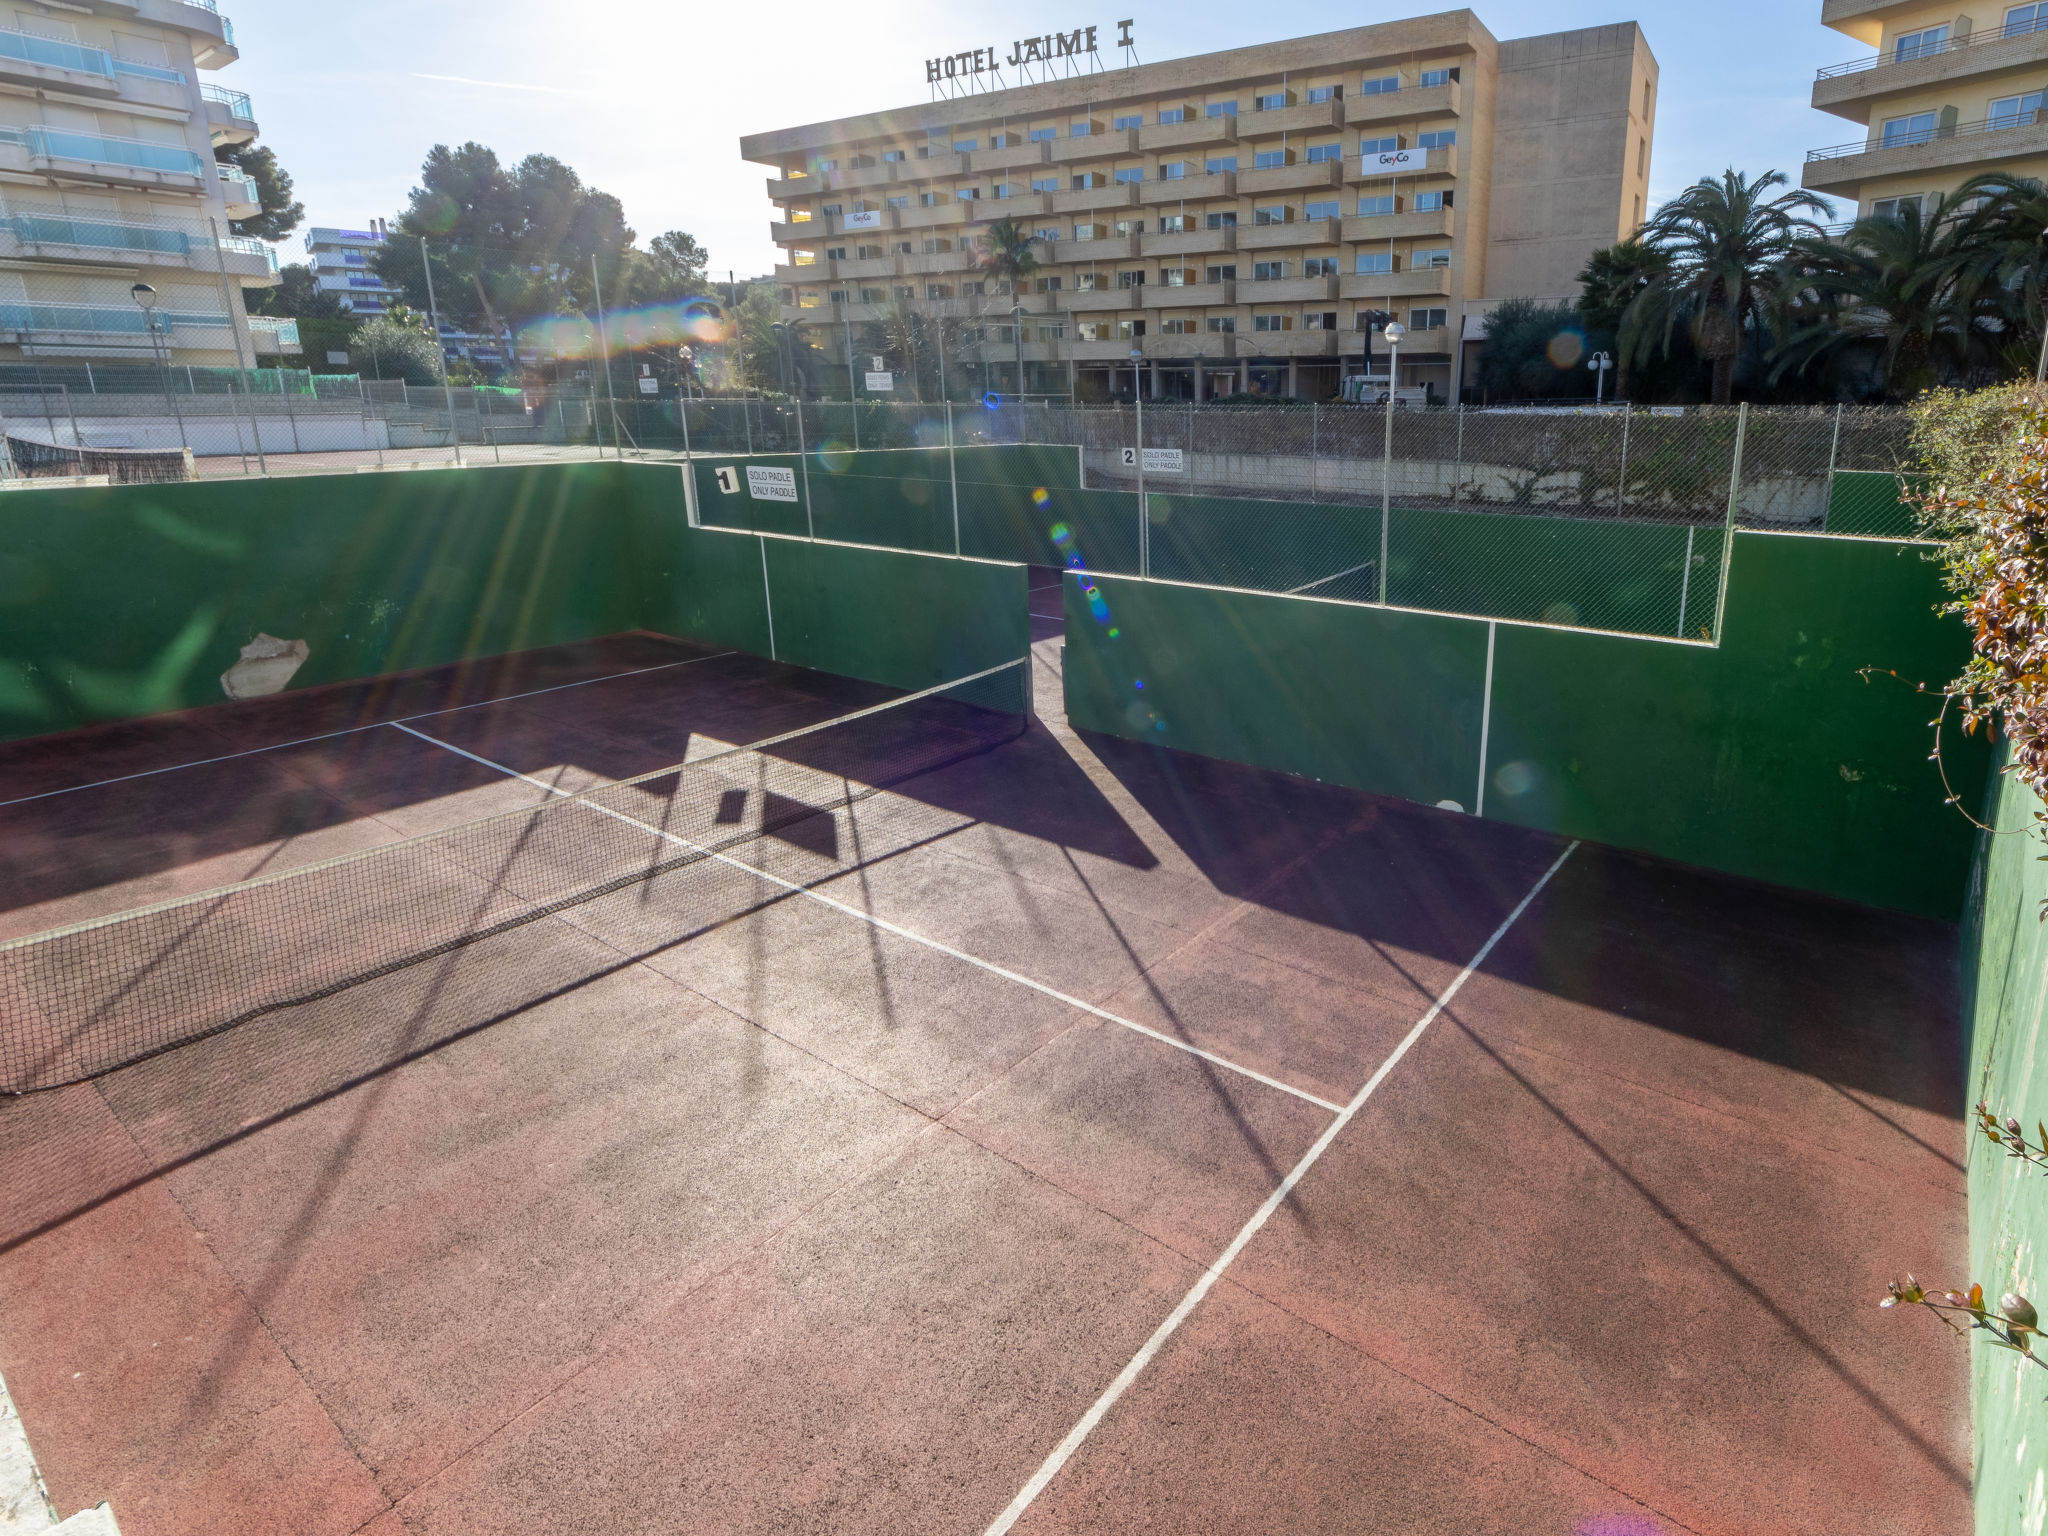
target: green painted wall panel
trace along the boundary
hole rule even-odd
[[[1829,505],[1824,526],[1829,533],[1899,538],[1911,537],[1918,532],[1918,518],[1912,507],[1901,498],[1906,488],[1898,474],[1878,471],[1836,471],[1830,486]]]
[[[1098,614],[1075,578],[1068,578],[1064,682],[1069,718],[1075,725],[1429,803],[1451,798],[1469,809],[1476,791],[1487,626],[1462,619],[1098,575],[1094,586],[1105,612]]]
[[[108,719],[220,701],[219,677],[257,630],[310,643],[295,687],[381,674],[584,638],[635,627],[639,603],[619,464],[577,464],[6,493],[0,506],[0,736],[37,734]]]

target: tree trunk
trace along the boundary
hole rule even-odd
[[[1736,360],[1733,354],[1716,356],[1712,359],[1712,376],[1711,393],[1713,403],[1724,406],[1732,402],[1732,386]]]

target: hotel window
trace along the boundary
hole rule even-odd
[[[1407,327],[1410,331],[1421,331],[1446,328],[1448,321],[1448,312],[1446,308],[1416,308],[1409,312]]]
[[[837,261],[846,259],[846,248],[842,247],[826,248],[825,255],[827,259]]]
[[[1160,328],[1161,334],[1170,335],[1186,335],[1195,333],[1196,322],[1185,317],[1173,317],[1162,320]]]
[[[1059,179],[1056,175],[1046,177],[1034,177],[1031,182],[1032,191],[1040,193],[1053,192],[1059,191]]]
[[[792,264],[798,266],[811,265],[816,263],[816,251],[797,249],[792,252]]]
[[[838,161],[834,159],[822,159],[814,162],[814,170],[819,173],[824,173],[836,171],[838,167]]]
[[[895,298],[902,301],[911,301],[914,297],[914,289],[907,285],[898,285],[893,290]]]
[[[886,208],[899,209],[908,208],[910,201],[908,195],[895,195],[885,199]]]
[[[1276,169],[1283,168],[1292,163],[1292,152],[1285,149],[1255,151],[1254,158],[1254,169]]]
[[[1237,171],[1239,157],[1233,156],[1208,157],[1205,161],[1205,172],[1210,175]]]
[[[1145,221],[1141,219],[1126,219],[1116,221],[1114,225],[1114,233],[1119,236],[1142,235],[1145,231]]]
[[[1157,121],[1161,124],[1171,124],[1189,121],[1189,109],[1184,107],[1163,108],[1158,112]]]
[[[1253,281],[1284,280],[1287,276],[1287,263],[1283,261],[1261,261],[1253,263]]]
[[[1233,229],[1237,226],[1237,214],[1234,210],[1207,213],[1205,217],[1205,228],[1210,230]]]
[[[1903,62],[1941,53],[1946,49],[1950,34],[1950,25],[1944,24],[1902,34],[1896,39],[1894,47],[1894,62]]]
[[[999,343],[1014,343],[1018,338],[1016,325],[999,325],[992,328],[995,341]]]
[[[983,297],[985,293],[985,286],[982,281],[966,282],[961,287],[961,296],[976,298]]]
[[[1333,101],[1341,98],[1341,86],[1332,86],[1309,87],[1305,97],[1307,104],[1320,104]]]
[[[1056,227],[1040,227],[1034,230],[1034,238],[1047,243],[1056,243],[1060,238],[1060,230]]]
[[[1414,211],[1439,211],[1452,207],[1454,193],[1450,190],[1434,190],[1416,193],[1412,204]]]
[[[1312,164],[1339,161],[1344,157],[1340,141],[1323,144],[1309,146],[1306,153],[1306,161]]]
[[[1390,194],[1378,194],[1369,196],[1359,196],[1356,211],[1358,217],[1375,217],[1391,215],[1397,211],[1395,197]]]
[[[1050,293],[1062,291],[1063,277],[1056,275],[1040,279],[1039,286],[1039,292]]]
[[[859,298],[861,303],[878,305],[886,302],[886,294],[884,289],[864,287],[859,290]]]
[[[1303,217],[1309,220],[1328,219],[1341,217],[1341,206],[1339,201],[1333,199],[1308,202],[1304,208]]]
[[[1268,111],[1285,109],[1290,103],[1287,95],[1284,91],[1255,96],[1255,111]]]
[[[1071,182],[1071,190],[1087,190],[1101,187],[1106,184],[1106,177],[1100,171],[1091,171],[1072,175]]]
[[[1451,251],[1445,247],[1436,249],[1418,249],[1411,252],[1410,264],[1412,269],[1431,269],[1448,268],[1451,264]]]
[[[941,238],[927,238],[922,243],[922,249],[925,254],[948,253],[953,249],[952,243],[949,239]]]
[[[1142,114],[1125,114],[1114,116],[1114,128],[1119,131],[1137,128],[1142,126],[1143,122]]]
[[[1117,322],[1117,339],[1135,339],[1144,337],[1147,331],[1146,322],[1141,319],[1122,319]]]
[[[1459,71],[1453,66],[1422,71],[1419,76],[1418,85],[1424,88],[1443,86],[1459,78]]]
[[[1311,331],[1334,331],[1338,329],[1336,312],[1312,312],[1303,316],[1303,329]]]
[[[1372,139],[1361,139],[1359,148],[1360,156],[1368,158],[1377,154],[1397,151],[1402,147],[1398,135]]]
[[[1069,125],[1069,137],[1093,137],[1095,124],[1091,121],[1073,123]]]
[[[874,157],[867,155],[855,155],[848,161],[849,169],[861,169],[873,167],[876,163]]]
[[[1093,223],[1078,223],[1073,228],[1073,239],[1078,242],[1085,242],[1107,237],[1107,230],[1104,225]]]
[[[908,240],[897,242],[894,247],[894,254],[908,255],[913,253],[913,243]]]
[[[1161,217],[1159,225],[1159,233],[1166,234],[1189,232],[1191,216],[1184,214],[1169,214]]]
[[[1187,162],[1169,162],[1160,164],[1158,171],[1158,179],[1165,180],[1171,180],[1184,179],[1187,171]]]
[[[1206,319],[1205,328],[1211,334],[1231,334],[1235,332],[1235,316],[1223,315],[1225,316],[1211,316]]]
[[[1867,217],[1883,219],[1897,219],[1902,217],[1905,210],[1910,208],[1917,210],[1923,206],[1922,196],[1914,195],[1873,200]]]
[[[1292,223],[1294,215],[1292,207],[1284,205],[1276,205],[1255,208],[1253,220],[1255,226],[1260,227]]]
[[[809,222],[812,218],[812,212],[807,208],[795,208],[790,211],[790,220],[794,223]]]
[[[1076,274],[1076,291],[1096,291],[1108,286],[1101,281],[1102,274],[1090,271]]]
[[[1360,89],[1361,94],[1368,96],[1391,93],[1399,90],[1400,82],[1398,74],[1363,80]]]
[[[1996,99],[1991,102],[1987,122],[1987,128],[1997,129],[2031,125],[2039,121],[2044,99],[2044,91],[2035,91],[2022,95]]]
[[[1144,178],[1144,171],[1142,167],[1128,167],[1115,170],[1113,174],[1114,182],[1121,184],[1143,183]]]
[[[1162,268],[1159,277],[1160,285],[1167,287],[1183,287],[1188,285],[1189,271],[1183,268]]]
[[[941,206],[943,202],[941,194],[929,191],[918,194],[918,205],[927,208]]]
[[[954,140],[951,147],[954,152],[959,153],[974,152],[978,147],[978,141],[974,139]]]
[[[1924,112],[1885,120],[1882,127],[1881,146],[1886,148],[1921,145],[1931,142],[1935,136],[1938,114],[1933,112]]]
[[[1387,252],[1366,252],[1357,254],[1354,270],[1356,274],[1380,274],[1389,273],[1395,270],[1394,256]]]
[[[881,158],[884,163],[900,163],[906,159],[905,151],[898,149],[884,151]]]
[[[1142,287],[1145,281],[1145,273],[1141,270],[1129,270],[1117,272],[1117,286],[1121,289],[1132,289]]]
[[[2039,30],[2048,29],[2048,0],[2042,3],[2024,5],[2008,9],[2005,14],[2003,35],[2009,37],[2024,35]]]
[[[1339,259],[1335,257],[1311,257],[1304,260],[1301,274],[1306,278],[1332,277],[1339,275]]]
[[[1042,142],[1057,139],[1057,128],[1035,128],[1028,131],[1028,137],[1031,142]]]
[[[1065,326],[1063,322],[1058,322],[1047,324],[1043,323],[1039,325],[1037,335],[1040,340],[1054,341],[1064,339],[1065,335]]]
[[[1088,341],[1102,341],[1111,339],[1109,321],[1083,321],[1076,324],[1076,339]]]
[[[862,260],[873,260],[882,259],[885,254],[883,248],[879,245],[861,245],[856,248],[856,258]]]
[[[1233,101],[1209,103],[1205,107],[1205,116],[1209,118],[1234,117],[1238,114],[1238,102]]]
[[[951,285],[932,283],[925,286],[925,299],[929,301],[948,299],[952,297]]]
[[[1205,283],[1214,284],[1235,280],[1237,275],[1236,264],[1210,265],[1205,269]]]
[[[1000,149],[1013,146],[1021,142],[1016,134],[1005,132],[998,132],[991,135],[989,143],[991,149]]]
[[[847,298],[847,294],[842,290],[834,290],[829,295],[830,299],[833,304],[843,304]]]
[[[1452,147],[1457,143],[1456,130],[1437,130],[1419,133],[1416,138],[1416,146],[1425,150]]]
[[[1285,332],[1294,330],[1294,317],[1290,315],[1259,315],[1254,317],[1253,328],[1255,332]]]
[[[823,204],[820,209],[820,213],[825,216],[834,217],[840,216],[842,212],[842,204]]]
[[[1009,200],[1014,194],[1014,185],[1007,183],[998,183],[991,186],[990,191],[990,199],[995,200]]]
[[[961,200],[979,200],[981,191],[976,187],[955,188],[955,198]]]

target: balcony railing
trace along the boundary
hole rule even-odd
[[[2048,14],[2031,20],[2007,22],[2002,26],[1962,37],[1951,37],[1941,42],[1927,45],[1911,44],[1869,57],[1825,67],[1817,71],[1816,79],[1823,80],[1875,69],[1886,65],[1907,63],[1990,44],[2006,41],[2048,29]]]
[[[1853,143],[1810,150],[1805,157],[1809,163],[1886,150],[1920,147],[1952,139],[1968,139],[2013,129],[2034,126],[2048,119],[2048,112],[2035,108],[1974,122],[1944,127],[1940,125],[1874,137]]]
[[[11,230],[20,242],[27,244],[65,245],[83,249],[125,253],[150,253],[186,258],[215,249],[216,242],[222,251],[264,257],[271,272],[279,269],[275,250],[257,238],[226,236],[216,241],[210,233],[190,231],[162,224],[39,214],[16,214],[0,220],[0,228]]]
[[[197,177],[203,175],[203,162],[195,152],[181,146],[32,125],[24,127],[0,126],[0,142],[19,144],[38,157],[117,165]]]
[[[85,333],[142,337],[151,333],[168,334],[180,325],[222,329],[231,323],[225,313],[160,310],[144,311],[141,307],[52,305],[31,303],[0,303],[0,330]]]
[[[232,91],[216,85],[206,84],[201,87],[201,95],[205,100],[226,106],[234,120],[254,126],[256,122],[250,98],[246,93]]]
[[[232,166],[216,163],[217,178],[228,187],[231,193],[238,191],[242,194],[239,198],[230,197],[230,201],[238,201],[249,204],[260,204],[260,198],[257,187],[252,178]]]

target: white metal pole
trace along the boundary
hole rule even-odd
[[[948,398],[944,403],[946,419],[947,443],[952,503],[953,526],[956,558],[962,554],[960,515],[955,447],[953,403]]]
[[[611,378],[608,340],[598,272],[597,256],[594,251],[591,257],[594,300],[597,316],[598,337],[605,378],[605,391],[612,421],[615,456],[623,458],[615,395]]]
[[[1393,433],[1394,383],[1398,376],[1397,366],[1398,340],[1389,336],[1389,389],[1385,409],[1382,482],[1382,522],[1378,576],[1379,600],[1383,606],[1388,602],[1389,586],[1387,569],[1390,549],[1391,455]]]
[[[431,275],[431,257],[427,238],[421,235],[420,242],[425,282],[429,299],[430,325],[448,412],[454,461],[459,468],[462,463],[452,392],[447,373],[445,350],[441,340],[437,309]],[[293,430],[296,447],[296,423],[293,417]]]

